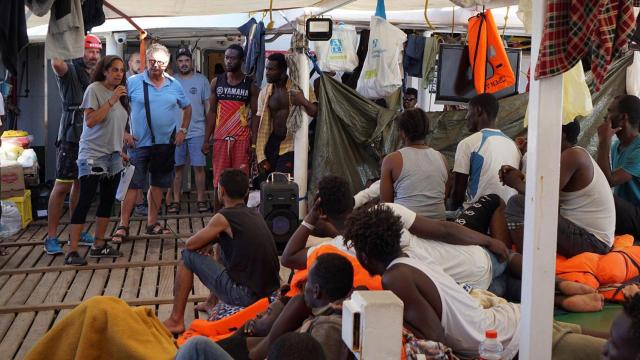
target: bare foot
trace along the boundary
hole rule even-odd
[[[208,302],[201,302],[194,306],[194,309],[197,311],[204,312],[208,314],[212,311],[215,305],[216,304],[211,304]]]
[[[177,322],[169,318],[163,322],[163,324],[172,334],[177,335],[178,335],[184,332],[185,330],[184,322]]]
[[[556,285],[557,290],[562,294],[568,296],[577,295],[592,294],[596,293],[596,290],[586,285],[577,282],[569,281],[559,281]]]
[[[566,298],[562,301],[561,305],[564,310],[572,312],[596,312],[602,310],[604,303],[604,298],[601,294],[595,293],[590,294],[574,295]]]

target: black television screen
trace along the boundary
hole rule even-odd
[[[439,104],[457,104],[466,103],[477,94],[474,87],[471,67],[468,54],[468,46],[464,45],[442,44],[440,47],[437,65],[437,85],[435,102]],[[517,94],[519,81],[518,77],[520,69],[521,50],[508,48],[506,50],[511,67],[515,74],[516,82],[513,86],[502,90],[493,94],[498,98],[502,98]],[[490,65],[488,65],[487,77],[490,77],[493,73]]]

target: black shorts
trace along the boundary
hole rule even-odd
[[[56,180],[63,182],[71,182],[78,179],[78,168],[77,163],[79,148],[79,144],[65,141],[61,141],[57,148]]]
[[[500,205],[500,197],[496,194],[489,194],[481,197],[475,202],[470,204],[455,220],[455,222],[468,228],[481,233],[486,234],[489,232],[489,228],[492,216],[496,210]]]

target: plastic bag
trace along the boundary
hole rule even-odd
[[[581,62],[578,62],[572,69],[562,74],[563,78],[563,98],[562,125],[572,122],[578,116],[588,116],[593,110],[592,96],[587,85]],[[528,108],[524,120],[524,126],[528,127]]]
[[[14,202],[8,201],[0,201],[0,205],[2,209],[2,213],[0,217],[0,238],[7,238],[17,233],[21,230],[22,224],[22,219],[19,210],[17,206]]]
[[[634,56],[633,62],[626,70],[626,91],[628,95],[640,96],[640,52],[635,51],[633,56]]]
[[[120,174],[120,179],[115,198],[120,201],[124,201],[124,199],[135,171],[135,166],[129,163]]]
[[[352,72],[358,65],[357,47],[358,45],[358,37],[355,26],[341,25],[333,29],[333,33],[332,38],[328,41],[320,41],[314,42],[315,51],[318,56],[318,64],[321,70],[329,72],[333,71],[336,72]]]
[[[372,99],[379,99],[390,95],[395,91],[402,86],[402,73],[401,69],[403,44],[407,39],[407,35],[401,30],[380,17],[374,16],[371,19],[368,52],[357,85],[357,92],[363,96]]]

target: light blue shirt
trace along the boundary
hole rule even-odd
[[[127,81],[128,94],[130,102],[131,112],[131,124],[132,134],[137,140],[136,147],[152,146],[151,135],[147,123],[144,100],[144,89],[143,82],[148,82],[148,86],[151,118],[151,122],[155,136],[156,144],[168,144],[172,133],[182,116],[181,110],[191,104],[179,82],[174,78],[165,73],[165,81],[162,86],[158,89],[153,85],[148,76],[148,72],[132,76]]]
[[[626,183],[619,185],[614,188],[614,193],[618,196],[630,202],[636,206],[640,206],[640,135],[626,148],[621,151],[619,149],[620,143],[618,139],[615,139],[611,148],[611,152],[612,172],[618,169],[622,169],[633,177],[632,179]]]
[[[200,73],[194,73],[189,78],[182,78],[179,74],[176,78],[182,86],[186,95],[190,100],[192,107],[192,115],[186,138],[191,138],[199,136],[204,136],[205,128],[205,102],[209,99],[211,92],[211,88],[208,79]],[[180,127],[181,118],[178,124]]]

